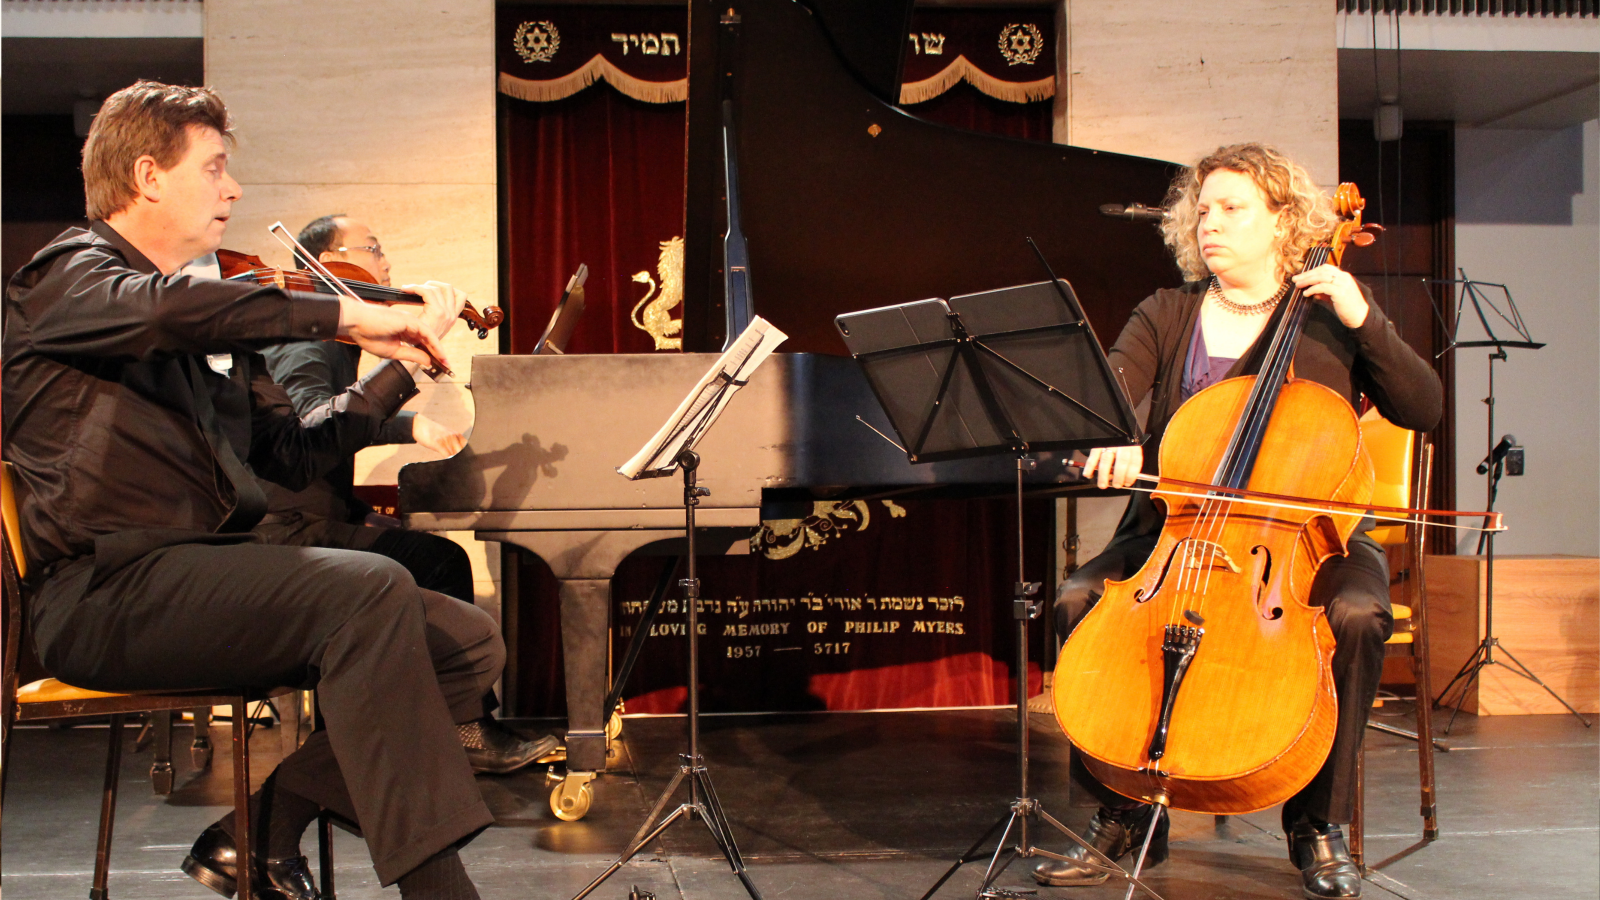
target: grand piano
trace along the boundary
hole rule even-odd
[[[624,557],[683,538],[682,487],[675,478],[628,482],[614,471],[646,441],[710,365],[731,329],[758,313],[791,337],[734,399],[701,446],[700,483],[711,490],[697,514],[716,552],[760,525],[763,506],[891,491],[1007,490],[1016,475],[1009,457],[914,465],[861,421],[891,434],[888,422],[832,325],[836,314],[929,297],[945,297],[1042,280],[1043,272],[1023,238],[1032,236],[1058,273],[1072,283],[1101,342],[1110,343],[1139,299],[1179,278],[1151,225],[1106,218],[1102,204],[1160,204],[1174,168],[1161,161],[974,134],[922,121],[895,106],[913,0],[864,4],[850,0],[692,0],[690,6],[688,143],[685,245],[684,354],[479,357],[471,379],[477,420],[465,449],[450,459],[405,466],[400,473],[400,511],[409,528],[465,531],[539,555],[558,579],[568,712],[568,792],[586,785],[605,765],[611,578]],[[742,226],[751,296],[728,295],[729,219]],[[1056,483],[1063,469],[1046,458],[1029,480]],[[723,127],[729,127],[737,172],[724,159]]]

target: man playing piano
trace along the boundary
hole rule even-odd
[[[261,842],[251,879],[264,896],[317,897],[298,844],[301,832],[323,806],[362,825],[379,879],[408,898],[476,898],[456,849],[491,822],[455,728],[482,715],[482,697],[499,676],[505,651],[493,618],[469,604],[420,588],[404,567],[376,554],[265,545],[249,533],[265,508],[255,476],[300,488],[368,442],[415,389],[409,368],[441,356],[432,319],[449,309],[438,295],[420,318],[379,306],[177,274],[186,263],[219,248],[240,186],[228,173],[231,127],[222,100],[208,90],[142,82],[108,97],[82,150],[90,229],[66,230],[15,275],[2,308],[4,457],[14,465],[26,556],[31,634],[45,668],[71,685],[106,690],[316,686],[326,726],[280,764],[253,798],[249,813]],[[282,342],[343,336],[389,361],[310,416],[296,416],[284,392],[270,381],[256,350]],[[236,876],[231,814],[203,834],[184,863],[186,873],[230,897]],[[207,354],[232,354],[229,375],[208,368]]]
[[[299,492],[263,482],[269,510],[254,531],[270,544],[367,551],[385,556],[403,565],[420,587],[470,603],[475,598],[469,557],[458,544],[440,535],[404,529],[396,519],[378,515],[354,494],[354,463],[350,456]],[[330,340],[276,344],[261,351],[271,378],[286,390],[297,414],[305,417],[356,382],[360,347]],[[504,774],[516,771],[559,748],[559,740],[550,734],[530,741],[503,726],[491,714],[498,704],[492,692],[485,694],[483,715],[457,728],[475,773]],[[370,226],[341,214],[319,217],[302,229],[297,239],[302,248],[320,262],[339,260],[363,267],[382,285],[390,285],[390,264]],[[451,456],[462,448],[466,438],[423,414],[402,410],[383,423],[372,444],[419,443],[441,456]],[[440,294],[448,303],[436,336],[441,340],[458,319],[466,294],[432,281],[427,286],[411,288]]]

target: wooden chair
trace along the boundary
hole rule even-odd
[[[19,687],[19,657],[26,640],[26,599],[20,585],[27,572],[10,462],[0,468],[0,509],[3,513],[3,541],[4,636],[3,683],[0,688],[0,804],[3,800],[13,727],[16,722],[92,717],[110,719],[109,746],[105,771],[91,900],[105,900],[109,897],[107,885],[121,757],[123,719],[129,713],[157,713],[228,704],[232,712],[233,786],[240,876],[237,880],[239,900],[252,900],[251,879],[244,874],[252,871],[250,821],[247,813],[250,784],[247,736],[247,703],[288,691],[283,689],[265,693],[235,689],[177,692],[108,693],[75,687],[49,677]],[[325,866],[324,883],[331,887],[331,858],[325,845],[320,858]],[[329,831],[323,827],[318,836],[325,839]]]
[[[1417,740],[1424,841],[1438,839],[1433,753],[1436,742],[1431,739],[1431,692],[1428,679],[1428,652],[1426,622],[1424,528],[1419,525],[1380,519],[1370,534],[1381,546],[1405,548],[1405,565],[1392,571],[1391,584],[1400,584],[1406,603],[1394,603],[1395,631],[1386,644],[1386,656],[1409,656],[1416,684],[1415,733],[1381,723],[1369,722],[1368,727]],[[1383,506],[1425,508],[1430,486],[1432,448],[1425,436],[1394,426],[1373,409],[1361,418],[1363,438],[1374,464],[1376,481],[1372,503]],[[1364,748],[1358,760],[1355,812],[1350,829],[1350,848],[1353,861],[1364,871]]]

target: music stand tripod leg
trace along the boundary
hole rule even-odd
[[[710,493],[698,485],[697,472],[700,458],[694,451],[686,449],[676,458],[683,475],[687,566],[686,578],[681,581],[687,606],[688,669],[687,676],[688,747],[678,770],[627,850],[600,875],[572,899],[582,900],[618,871],[630,859],[679,820],[698,816],[704,823],[752,900],[762,900],[761,895],[746,873],[743,860],[732,835],[731,827],[712,786],[698,746],[698,617],[699,585],[696,562],[695,513],[700,498]],[[686,781],[689,787],[689,798],[656,826],[651,827],[678,788]]]
[[[980,898],[997,896],[992,890],[993,883],[1016,859],[1040,856],[1065,862],[1067,857],[1032,846],[1027,826],[1029,817],[1038,817],[1095,857],[1096,862],[1078,861],[1118,876],[1129,883],[1129,897],[1136,887],[1154,900],[1162,900],[1161,896],[1138,879],[1136,870],[1132,875],[1051,816],[1029,792],[1029,714],[1027,709],[1028,623],[1041,613],[1040,602],[1033,599],[1042,585],[1025,581],[1023,550],[1024,522],[1022,502],[1024,473],[1037,464],[1024,453],[1017,457],[1015,485],[1017,515],[1018,579],[1014,586],[1013,611],[1017,626],[1017,730],[1018,799],[1012,803],[1009,816],[998,820],[941,877],[920,899],[929,900],[963,865],[981,858],[977,851],[1003,822],[1005,827],[997,843],[976,896]],[[1016,844],[1007,847],[1013,833],[1017,835]],[[1143,850],[1138,861],[1141,868],[1145,857]],[[1163,807],[1157,803],[1158,814]]]
[[[1497,643],[1503,655],[1510,659],[1514,666],[1498,660],[1493,660],[1494,664],[1499,665],[1533,682],[1542,688],[1561,704],[1587,728],[1592,724],[1569,703],[1516,658],[1507,648]]]

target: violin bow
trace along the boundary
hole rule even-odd
[[[324,281],[334,293],[362,303],[367,302],[335,276],[331,274],[321,262],[308,252],[279,220],[269,227],[269,232],[294,254],[296,259],[304,262],[310,271]],[[423,369],[434,381],[442,381],[443,377],[451,374],[450,370],[429,351],[424,350],[432,361],[432,365]]]

